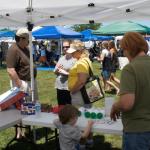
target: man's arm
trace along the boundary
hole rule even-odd
[[[19,78],[17,72],[16,73],[15,68],[7,68],[7,71],[12,81],[14,81],[16,86],[20,88],[22,83],[22,82]]]

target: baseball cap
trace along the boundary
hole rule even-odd
[[[17,30],[16,35],[16,36],[23,37],[29,37],[29,33],[28,29],[24,28],[21,28]]]
[[[85,49],[83,45],[75,45],[71,44],[70,47],[66,52],[69,53],[74,53],[76,51],[81,51]]]
[[[70,47],[66,52],[71,54],[72,53],[76,51],[77,51],[77,49]]]

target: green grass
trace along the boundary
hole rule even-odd
[[[46,103],[54,105],[57,104],[56,95],[56,91],[54,87],[55,78],[55,74],[51,71],[38,71],[37,82],[38,80],[38,86],[39,96],[41,103]],[[106,146],[104,148],[100,148],[98,144],[101,144],[101,146],[111,144],[113,148],[111,149],[121,149],[121,137],[116,135],[104,135],[104,138],[102,135],[98,135],[101,137],[96,139],[100,140],[102,136],[104,139],[104,141],[99,141],[97,145],[95,146],[98,147],[94,150],[105,149],[107,149]],[[14,134],[14,128],[10,128],[0,132],[0,150],[4,149],[9,141],[13,138]],[[9,86],[9,78],[5,68],[0,68],[0,94],[1,94],[10,89]],[[54,148],[55,147],[51,145],[53,144],[50,144],[44,147],[42,147],[44,143],[44,140],[42,139],[38,141],[38,143],[42,150],[45,149],[53,150]],[[94,69],[94,74],[100,75],[99,63],[93,63]],[[32,150],[34,149],[30,147],[30,145],[28,149],[25,144],[20,145],[16,143],[13,144],[16,144],[15,150],[19,150],[23,148],[25,145],[26,149]],[[100,100],[102,101],[98,101],[94,103],[94,106],[97,107],[104,107],[104,99]],[[118,78],[120,75],[120,71],[118,71],[117,74]],[[108,96],[115,96],[113,95],[105,95]],[[96,133],[93,135],[97,135]]]

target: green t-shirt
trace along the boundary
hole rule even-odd
[[[135,95],[135,103],[131,111],[125,112],[122,113],[122,120],[125,133],[126,132],[141,132],[150,131],[150,57],[148,56],[138,56],[127,65],[126,65],[122,71],[121,78],[120,90],[120,94],[130,93],[134,93]]]

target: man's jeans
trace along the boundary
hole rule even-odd
[[[150,150],[150,132],[134,133],[129,133],[125,132],[127,133],[123,133],[123,150]]]

